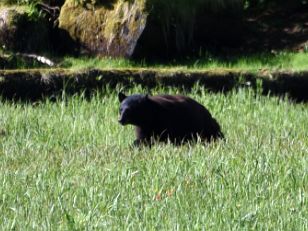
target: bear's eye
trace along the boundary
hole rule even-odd
[[[125,112],[126,113],[130,111],[131,109],[127,107],[121,107],[119,111],[120,113],[121,114]]]

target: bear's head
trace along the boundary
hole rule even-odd
[[[126,95],[120,92],[118,95],[118,98],[120,102],[121,103],[119,112],[120,114],[119,123],[123,125],[131,124],[136,126],[140,126],[143,125],[149,116],[148,110],[149,100],[148,95],[136,94],[130,96],[126,96]]]

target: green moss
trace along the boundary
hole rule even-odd
[[[85,9],[81,6],[74,0],[67,0],[61,10],[61,13],[59,19],[59,27],[67,30],[73,39],[78,40],[83,43],[93,43],[91,34],[95,34],[99,36],[102,32],[102,28],[101,28],[104,23],[106,16],[107,9],[103,7],[93,10],[95,11]]]
[[[78,42],[85,48],[91,52],[101,54],[115,56],[126,56],[131,53],[131,47],[133,47],[138,39],[145,25],[146,20],[145,5],[145,0],[127,1],[121,0],[115,1],[111,1],[110,5],[100,4],[92,4],[93,8],[85,7],[79,4],[74,0],[67,0],[61,10],[59,21],[59,27],[68,31],[71,37]]]
[[[48,28],[46,20],[42,17],[35,14],[32,8],[27,6],[11,6],[9,7],[0,7],[0,16],[3,21],[3,25],[0,29],[0,43],[4,49],[15,52],[15,51],[22,52],[36,52],[48,49],[49,39],[48,32]]]
[[[145,0],[134,1],[134,9],[130,9],[128,5],[132,4],[127,1],[118,1],[114,6],[114,10],[109,13],[107,18],[106,19],[106,26],[104,31],[104,35],[108,37],[109,37],[116,33],[121,29],[121,25],[126,21],[130,20],[131,15],[129,14],[133,13],[129,10],[139,9],[144,14],[146,14],[145,9]],[[132,30],[135,31],[141,25],[134,23],[133,19],[132,22],[128,24],[129,26],[128,30]]]

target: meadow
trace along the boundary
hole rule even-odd
[[[308,46],[305,52],[283,52],[271,53],[267,52],[254,54],[233,56],[228,57],[224,56],[223,58],[209,53],[207,54],[202,54],[200,57],[188,58],[180,60],[173,60],[158,62],[160,61],[138,60],[132,61],[132,60],[117,58],[100,58],[80,57],[76,58],[72,57],[64,57],[58,60],[59,66],[63,68],[67,68],[73,70],[79,70],[95,68],[104,69],[112,69],[143,68],[150,68],[156,70],[164,69],[173,70],[180,70],[184,71],[189,70],[221,70],[226,69],[236,71],[247,71],[251,72],[266,71],[308,71]],[[25,68],[21,62],[18,67]]]
[[[54,101],[48,99],[34,103],[0,101],[0,230],[212,230],[308,230],[308,104],[297,104],[275,97],[263,96],[249,89],[239,89],[223,94],[208,93],[202,86],[196,86],[190,91],[160,87],[152,90],[151,94],[164,93],[179,93],[191,96],[206,106],[220,123],[226,139],[208,144],[198,142],[181,146],[174,146],[170,144],[158,144],[150,148],[144,147],[139,149],[130,146],[134,139],[134,129],[130,126],[123,127],[118,124],[118,107],[117,90],[107,87],[87,98],[82,95],[63,96]],[[127,90],[127,94],[144,91],[141,87],[136,86]]]

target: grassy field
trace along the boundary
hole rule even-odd
[[[92,58],[82,57],[78,58],[68,57],[63,58],[60,62],[59,66],[73,69],[98,68],[104,69],[121,68],[147,68],[166,69],[189,70],[197,70],[226,69],[246,71],[253,71],[268,70],[272,71],[279,70],[303,71],[308,70],[308,52],[295,53],[291,52],[280,52],[275,54],[263,53],[252,55],[245,55],[221,59],[212,55],[206,55],[199,58],[190,58],[182,61],[176,60],[161,63],[151,63],[144,61],[132,61],[125,59],[101,58]]]
[[[252,72],[265,71],[308,71],[308,51],[305,52],[279,52],[274,54],[270,53],[263,53],[251,55],[234,56],[221,58],[210,54],[204,55],[198,58],[188,58],[180,60],[173,60],[158,62],[159,61],[154,62],[143,60],[132,60],[121,58],[96,58],[84,56],[76,57],[53,57],[48,55],[45,57],[49,58],[56,63],[56,67],[65,68],[73,70],[95,69],[119,69],[142,68],[149,68],[159,70],[165,69],[170,70],[192,71],[197,70],[221,70],[248,71]],[[3,69],[23,69],[45,67],[47,67],[34,60],[32,62],[28,60],[26,61],[17,56],[15,59],[9,58],[5,58],[9,61],[9,66],[4,66]],[[0,57],[10,57],[9,54],[5,54],[0,52]]]
[[[178,147],[160,144],[153,147],[137,149],[130,146],[134,139],[133,127],[122,127],[117,123],[118,103],[114,89],[106,88],[102,93],[94,94],[91,99],[86,99],[80,95],[52,102],[47,100],[41,103],[31,104],[0,102],[0,230],[144,230],[308,230],[308,106],[303,104],[295,104],[275,98],[257,95],[249,90],[241,90],[225,94],[216,94],[206,93],[203,88],[197,86],[190,92],[184,92],[206,105],[221,124],[227,140],[209,144],[198,143]],[[180,93],[177,89],[158,88],[151,93]],[[142,92],[142,88],[136,87],[127,93]]]

